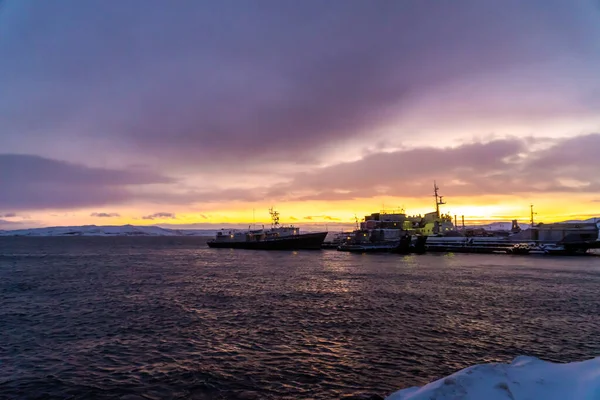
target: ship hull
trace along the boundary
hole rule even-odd
[[[381,244],[378,243],[374,244],[348,244],[342,245],[337,248],[338,251],[357,253],[381,253],[390,252],[399,245],[396,243],[389,243]]]
[[[328,232],[319,232],[317,233],[310,233],[259,241],[245,241],[233,242],[211,240],[206,244],[211,248],[229,248],[236,249],[259,250],[320,250],[322,245]]]

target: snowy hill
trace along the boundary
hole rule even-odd
[[[132,225],[114,226],[109,225],[105,226],[89,225],[82,226],[65,226],[11,230],[0,230],[0,236],[194,236],[213,237],[219,229],[186,229],[181,227],[165,228],[154,226],[136,226]],[[489,224],[483,225],[470,226],[470,228],[482,228],[489,231],[510,230],[511,226],[511,222],[494,222]],[[600,218],[591,218],[583,221],[577,220],[563,221],[569,223],[596,222],[600,228]],[[306,232],[319,231],[325,230],[321,227],[309,227],[303,230]],[[521,229],[525,229],[529,228],[529,224],[520,224]]]
[[[526,399],[563,400],[567,399],[588,400],[595,400],[600,398],[600,357],[580,362],[560,364],[543,361],[533,357],[520,356],[516,358],[509,364],[485,364],[477,365],[464,369],[449,376],[428,384],[420,388],[416,387],[401,390],[389,396],[385,400],[452,400],[456,399],[471,400],[512,400]]]
[[[506,231],[510,230],[512,226],[512,222],[493,222],[488,224],[480,225],[469,226],[468,228],[477,228],[484,229],[490,231],[504,230]],[[562,223],[592,223],[596,222],[600,228],[600,217],[598,218],[591,218],[584,220],[572,220],[562,221]],[[527,223],[519,223],[520,229],[528,229],[531,225]]]
[[[117,226],[106,226],[87,225],[81,226],[53,227],[2,231],[0,231],[0,236],[214,236],[215,230],[181,230],[167,229],[155,226],[135,226],[131,225]]]
[[[470,228],[475,228],[484,229],[490,231],[504,230],[507,231],[511,230],[512,226],[512,222],[492,222],[492,223],[481,225],[476,225],[467,227]],[[519,223],[519,227],[522,229],[526,229],[530,227],[530,224],[524,223]]]
[[[595,223],[599,225],[600,225],[600,217],[594,217],[596,218],[591,218],[584,220],[571,220],[565,221],[563,222],[570,223]]]

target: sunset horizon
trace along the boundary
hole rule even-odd
[[[145,213],[133,210],[117,212],[115,208],[96,208],[80,212],[41,214],[45,219],[37,218],[35,213],[25,214],[8,213],[4,216],[2,230],[12,230],[60,226],[103,225],[120,225],[157,226],[176,229],[206,229],[233,228],[240,229],[250,226],[268,226],[272,223],[268,211],[271,206],[281,214],[281,224],[300,226],[330,228],[342,227],[346,229],[354,227],[357,222],[361,223],[366,215],[383,212],[394,213],[400,212],[410,216],[421,215],[435,211],[433,200],[425,199],[432,204],[424,204],[417,199],[385,198],[362,202],[355,202],[356,206],[351,208],[347,203],[339,209],[333,208],[326,203],[316,204],[312,202],[300,203],[283,203],[279,206],[267,203],[257,204],[253,208],[223,209],[205,213],[183,212],[174,213],[161,211]],[[552,198],[529,202],[525,199],[519,204],[510,199],[491,198],[480,206],[468,204],[469,199],[454,199],[444,196],[446,204],[440,207],[440,212],[457,219],[460,227],[464,216],[465,225],[484,225],[496,222],[510,222],[515,219],[521,224],[529,224],[531,218],[530,205],[534,205],[534,223],[549,223],[573,220],[588,220],[600,217],[600,212],[577,213],[578,207],[561,206],[558,210],[552,205]],[[590,210],[595,210],[592,200]]]

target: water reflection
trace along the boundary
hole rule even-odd
[[[484,361],[506,361],[521,353],[553,360],[568,361],[590,357],[600,352],[600,303],[596,295],[600,279],[600,259],[511,257],[472,255],[356,255],[333,251],[311,252],[273,252],[207,248],[204,242],[191,238],[168,242],[160,238],[122,238],[103,241],[92,238],[51,238],[34,241],[23,239],[0,242],[0,319],[3,325],[0,344],[1,380],[5,397],[20,398],[22,393],[46,393],[51,397],[67,397],[234,398],[252,392],[260,399],[299,398],[331,399],[359,393],[384,395],[397,388],[420,384],[465,366]]]

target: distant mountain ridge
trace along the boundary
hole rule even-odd
[[[466,226],[469,228],[479,228],[492,231],[501,230],[510,230],[512,227],[512,222],[507,222],[500,221],[498,222],[493,222],[488,224],[478,225],[472,225]],[[559,221],[562,223],[595,223],[600,226],[600,216],[595,218],[591,218],[584,220],[573,220]],[[519,227],[522,229],[528,229],[531,225],[527,223],[519,223]]]
[[[600,217],[593,217],[595,218],[591,218],[584,220],[569,220],[563,222],[567,223],[595,223],[600,224]]]
[[[186,229],[182,228],[176,229],[164,228],[156,226],[146,226],[124,225],[120,226],[108,225],[104,226],[90,225],[85,225],[81,226],[65,226],[38,228],[11,230],[0,230],[0,236],[196,236],[213,237],[220,229]],[[504,230],[510,230],[512,225],[510,222],[493,222],[493,223],[482,225],[469,225],[468,228],[480,228],[491,231]],[[565,223],[591,223],[596,222],[600,228],[600,217],[583,220],[574,220],[562,221]],[[520,223],[519,226],[523,229],[529,228],[529,224]]]
[[[39,228],[12,230],[0,230],[0,236],[214,236],[216,230],[186,229],[168,229],[155,226],[136,226],[132,225],[114,226],[110,225],[104,226],[88,225],[82,226],[66,226]]]

